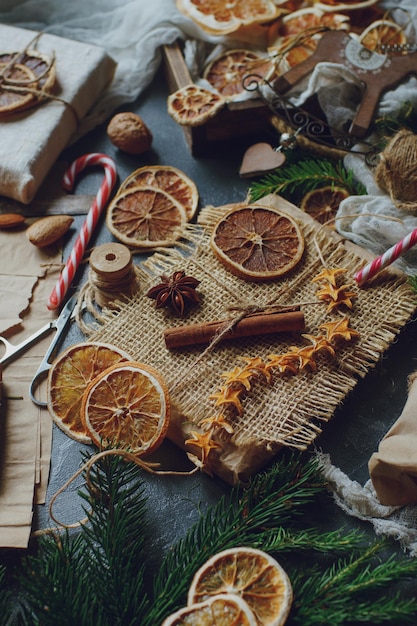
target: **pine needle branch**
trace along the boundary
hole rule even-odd
[[[285,165],[252,184],[249,190],[250,200],[254,202],[269,194],[290,195],[300,191],[304,194],[316,188],[327,186],[344,188],[352,195],[365,194],[364,186],[355,180],[351,171],[346,169],[341,160],[336,162],[323,158],[307,159]]]
[[[101,459],[91,474],[92,489],[82,495],[89,508],[85,510],[90,522],[73,538],[68,533],[55,537],[45,537],[41,540],[39,556],[28,558],[25,570],[20,577],[20,581],[27,591],[28,604],[31,611],[40,617],[42,625],[66,626],[71,624],[105,626],[112,624],[134,625],[138,623],[148,604],[145,593],[145,566],[143,560],[145,514],[146,510],[139,468],[133,464],[126,464],[116,457]]]
[[[417,599],[400,598],[398,593],[378,595],[378,602],[374,593],[378,590],[390,590],[398,581],[409,579],[417,574],[417,563],[415,559],[390,557],[382,562],[374,562],[374,558],[380,554],[387,545],[383,542],[375,542],[365,551],[350,557],[347,561],[341,560],[324,571],[311,572],[307,578],[303,571],[292,578],[295,600],[292,615],[294,624],[305,626],[317,626],[354,624],[364,622],[379,624],[388,622],[396,623],[400,615],[404,623],[414,623],[417,611]]]
[[[228,505],[223,497],[216,506],[210,509],[174,548],[167,556],[155,581],[155,596],[151,611],[144,621],[142,626],[148,626],[161,622],[165,616],[185,602],[186,593],[194,573],[209,557],[221,550],[242,545],[250,545],[258,548],[274,536],[274,546],[278,551],[279,539],[283,540],[283,547],[289,536],[285,534],[276,534],[277,527],[294,524],[301,516],[304,507],[325,491],[325,482],[319,475],[317,461],[311,458],[306,462],[296,455],[291,455],[289,459],[284,457],[267,472],[258,474],[244,493],[238,488],[233,489]],[[170,588],[169,599],[166,595],[166,588]]]

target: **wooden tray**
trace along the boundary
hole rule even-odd
[[[271,113],[268,107],[258,98],[244,101],[228,103],[216,116],[200,127],[183,127],[186,140],[191,152],[195,156],[200,156],[209,152],[211,148],[218,146],[222,142],[252,137],[268,130],[271,132],[271,126],[270,121]],[[162,47],[164,67],[168,85],[171,93],[185,86],[194,83],[185,62],[180,44],[176,42],[170,45],[166,45]]]

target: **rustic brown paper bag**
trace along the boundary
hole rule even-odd
[[[380,442],[377,452],[372,455],[369,462],[370,477],[380,502],[385,505],[398,506],[409,504],[417,504],[417,371],[409,378],[409,393],[401,415]]]

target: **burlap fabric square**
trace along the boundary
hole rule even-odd
[[[248,282],[234,276],[217,259],[210,248],[210,233],[213,226],[230,207],[207,207],[202,210],[197,225],[190,225],[186,241],[173,249],[157,252],[138,267],[141,288],[135,296],[112,310],[103,310],[96,329],[91,332],[89,339],[111,343],[123,348],[135,359],[156,367],[165,378],[170,390],[173,408],[169,438],[182,447],[192,431],[198,431],[200,422],[213,413],[213,401],[210,397],[221,385],[221,374],[234,368],[242,357],[260,357],[267,360],[269,354],[285,352],[293,345],[303,346],[307,341],[299,332],[267,335],[217,343],[212,349],[199,346],[168,350],[165,344],[163,330],[177,326],[230,318],[230,307],[256,305],[260,307],[273,301],[282,305],[300,304],[305,316],[305,334],[320,334],[320,325],[334,319],[325,303],[317,299],[317,284],[311,281],[325,267],[346,269],[346,280],[357,294],[352,310],[346,310],[350,327],[359,332],[359,337],[340,346],[334,358],[319,354],[316,371],[304,370],[290,377],[273,376],[271,382],[255,381],[243,402],[243,413],[234,417],[232,434],[224,434],[220,440],[221,448],[213,450],[212,471],[230,483],[245,481],[284,446],[303,450],[312,444],[343,399],[378,361],[404,325],[411,319],[416,307],[416,297],[405,275],[389,268],[373,279],[365,289],[356,286],[353,274],[369,260],[369,255],[358,247],[345,243],[335,231],[323,226],[280,197],[270,196],[259,203],[285,211],[300,224],[306,243],[303,259],[290,274],[278,281],[263,283]],[[170,274],[176,270],[182,270],[200,280],[201,305],[193,307],[185,318],[174,318],[167,309],[155,309],[155,302],[145,295],[148,288],[158,282],[161,274]]]

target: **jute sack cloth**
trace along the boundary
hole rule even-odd
[[[125,349],[134,359],[155,366],[167,381],[173,409],[168,437],[181,447],[198,430],[202,421],[212,414],[214,402],[210,397],[222,382],[222,373],[230,371],[246,357],[268,358],[268,354],[286,352],[293,346],[307,345],[307,340],[298,333],[254,337],[217,345],[207,352],[199,346],[170,351],[164,346],[163,331],[168,327],[207,322],[226,317],[231,306],[248,303],[261,306],[268,302],[286,305],[299,303],[305,314],[307,334],[318,335],[322,324],[336,318],[328,313],[326,303],[317,301],[317,285],[312,280],[324,266],[346,268],[347,280],[365,263],[365,252],[354,246],[350,247],[332,230],[322,226],[305,213],[278,196],[267,196],[262,203],[288,213],[301,224],[306,244],[302,261],[291,273],[280,281],[268,283],[254,283],[237,278],[218,261],[210,248],[209,239],[212,226],[230,207],[206,207],[200,213],[198,226],[188,232],[189,244],[180,241],[175,249],[158,252],[140,264],[140,292],[114,310],[103,310],[99,324],[89,333],[90,339],[113,344]],[[284,446],[303,450],[311,444],[359,379],[373,367],[415,311],[415,296],[405,276],[388,268],[365,289],[358,289],[354,308],[348,312],[350,326],[360,334],[359,341],[341,343],[335,359],[320,355],[316,371],[303,371],[292,377],[274,377],[274,382],[256,381],[244,400],[244,412],[233,419],[233,434],[221,438],[221,448],[212,452],[212,471],[228,482],[244,482]],[[149,287],[157,283],[162,274],[170,275],[174,270],[182,270],[200,280],[201,305],[190,309],[187,319],[175,318],[165,309],[155,310],[154,302],[145,295]]]
[[[416,453],[417,425],[416,417],[417,409],[417,371],[409,377],[409,393],[401,415],[385,435],[379,444],[378,451],[373,454],[369,461],[369,467],[370,477],[380,502],[385,505],[396,506],[402,506],[408,504],[417,504],[417,457]]]

